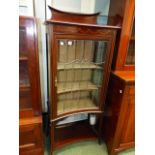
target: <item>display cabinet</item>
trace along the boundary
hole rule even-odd
[[[29,17],[20,16],[19,21],[19,106],[20,118],[28,117],[37,116],[41,114],[41,105],[40,88],[39,69],[39,62],[37,44],[36,28],[35,21],[33,18]]]
[[[104,103],[108,82],[115,40],[117,30],[121,28],[118,26],[98,25],[97,20],[97,15],[100,13],[90,14],[83,14],[73,13],[61,11],[51,7],[48,8],[51,10],[52,15],[51,19],[47,20],[46,23],[48,29],[49,43],[48,64],[49,76],[49,96],[50,108],[51,130],[51,137],[52,151],[59,147],[69,143],[75,141],[83,139],[89,139],[92,137],[96,137],[89,125],[88,121],[74,122],[70,123],[66,123],[59,125],[59,121],[61,121],[67,117],[77,114],[85,113],[89,115],[94,114],[97,118],[98,123],[103,113],[103,109]],[[75,129],[76,133],[71,129]],[[78,131],[81,130],[82,132]]]
[[[43,138],[41,108],[40,86],[39,69],[39,63],[37,43],[36,21],[35,19],[31,17],[21,16],[19,18],[19,151],[20,155],[25,155],[27,154],[32,155],[36,154],[41,155],[43,155]]]

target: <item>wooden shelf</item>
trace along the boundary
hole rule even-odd
[[[28,59],[28,57],[26,56],[20,56],[19,59],[21,61],[27,61]]]
[[[92,100],[88,98],[86,98],[84,99],[70,100],[58,101],[58,109],[57,111],[58,115],[61,114],[74,111],[87,110],[91,109],[93,110],[97,110],[98,108]]]
[[[72,69],[102,69],[102,67],[98,65],[91,63],[82,63],[84,64],[80,63],[74,63],[70,64],[62,63],[58,63],[57,69],[60,70],[64,70],[69,69],[67,70]]]
[[[27,125],[36,124],[41,124],[42,122],[42,117],[40,116],[36,116],[38,117],[32,117],[23,119],[19,119],[19,126]]]
[[[27,103],[23,104],[19,104],[19,109],[22,110],[20,109],[24,110],[28,109],[32,109],[32,107],[30,103]]]
[[[30,85],[29,84],[25,84],[24,86],[24,84],[20,84],[19,86],[19,90],[22,91],[30,91]]]
[[[69,144],[74,144],[72,143],[77,142],[85,140],[97,140],[97,138],[95,134],[88,123],[89,122],[83,121],[79,121],[81,122],[77,122],[69,126],[67,126],[63,128],[56,128],[54,129],[55,131],[54,137],[56,142],[54,146],[54,149],[57,149]]]
[[[58,83],[57,86],[57,92],[58,94],[63,93],[74,91],[79,91],[82,90],[80,91],[88,90],[86,91],[93,90],[98,90],[98,86],[90,82],[86,81],[82,82],[68,82]]]

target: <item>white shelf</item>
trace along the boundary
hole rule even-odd
[[[81,113],[79,114],[74,114],[65,118],[66,119],[61,120],[57,122],[57,125],[63,125],[69,123],[71,123],[83,120],[87,120],[88,118],[88,114],[86,113]]]
[[[60,70],[64,70],[69,69],[67,70],[72,69],[102,69],[102,67],[98,65],[91,63],[73,63],[69,64],[63,63],[58,63],[57,69]]]
[[[87,98],[83,99],[75,100],[70,100],[58,101],[58,106],[56,107],[58,107],[57,111],[58,115],[61,114],[65,113],[70,112],[81,110],[97,110],[98,108],[93,102],[91,99]]]
[[[82,82],[68,82],[58,83],[57,86],[57,92],[58,94],[63,93],[74,91],[86,90],[90,91],[88,90],[98,90],[98,86],[90,82],[86,81]]]

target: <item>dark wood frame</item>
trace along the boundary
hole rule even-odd
[[[30,80],[31,90],[32,103],[32,108],[27,109],[23,109],[19,111],[19,114],[20,118],[36,116],[39,116],[41,113],[41,98],[40,85],[40,81],[39,64],[39,58],[38,47],[37,36],[36,23],[36,19],[35,19],[32,17],[23,16],[19,16],[19,28],[25,28],[26,30],[27,47],[28,47],[27,51],[28,55],[28,71]],[[23,60],[18,60],[21,61]],[[31,29],[31,33],[30,31]]]

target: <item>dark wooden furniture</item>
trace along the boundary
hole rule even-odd
[[[40,88],[39,69],[39,62],[38,54],[37,41],[36,22],[34,18],[30,17],[20,16],[19,19],[19,133],[19,151],[21,155],[25,155],[27,154],[31,155],[38,154],[43,155],[43,138],[42,127],[41,106]]]
[[[111,65],[112,58],[115,41],[116,31],[121,28],[118,26],[98,25],[96,21],[98,13],[94,14],[81,14],[65,12],[49,7],[52,13],[51,19],[46,21],[48,27],[49,41],[49,52],[48,56],[49,64],[48,68],[49,70],[49,96],[50,106],[51,128],[51,146],[53,151],[57,148],[69,143],[84,139],[89,139],[96,138],[96,136],[93,132],[87,121],[65,124],[62,126],[56,124],[63,119],[74,114],[86,113],[89,114],[95,114],[98,122],[103,113],[103,109]]]
[[[135,103],[134,99],[135,93],[134,88],[135,86],[134,71],[116,71],[111,73],[109,84],[107,97],[106,101],[106,105],[104,119],[104,123],[103,132],[104,136],[107,146],[109,154],[110,155],[114,155],[121,151],[129,148],[134,147],[135,135]]]

